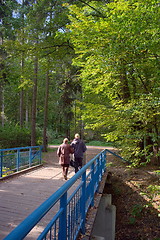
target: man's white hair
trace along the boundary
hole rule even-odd
[[[76,140],[77,139],[81,138],[80,137],[80,136],[77,132],[75,135]]]

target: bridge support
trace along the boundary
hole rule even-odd
[[[90,240],[91,239],[98,240],[114,240],[115,238],[115,226],[116,212],[116,208],[111,202],[112,198],[111,194],[104,194],[101,198],[97,213],[95,221],[93,225],[91,236]]]

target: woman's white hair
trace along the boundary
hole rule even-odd
[[[68,138],[64,138],[63,143],[68,143]]]

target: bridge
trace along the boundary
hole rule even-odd
[[[14,177],[15,178],[9,178],[0,182],[0,213],[0,239],[4,238],[17,226],[29,215],[40,205],[62,186],[66,181],[63,179],[61,166],[59,166],[57,157],[55,152],[49,152],[50,160],[46,159],[46,163],[41,167]],[[42,223],[40,222],[30,233],[25,239],[31,240],[36,239],[50,218],[51,213],[47,215]],[[99,147],[94,148],[92,147],[87,147],[88,149],[86,155],[86,163],[90,160],[105,148]],[[68,179],[75,175],[73,168],[70,167],[68,175]],[[52,211],[52,215],[56,214],[58,207],[55,205]],[[76,188],[80,182],[80,180],[77,180],[73,188]],[[69,191],[73,191],[73,189]]]

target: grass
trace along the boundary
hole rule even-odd
[[[63,140],[63,138],[57,138],[59,139],[55,139],[50,143],[48,144],[52,145],[58,145],[62,144]]]
[[[107,147],[111,146],[110,147],[112,146],[113,148],[114,144],[115,143],[110,142],[106,142],[93,140],[94,141],[92,141],[85,143],[89,146],[109,146]]]

